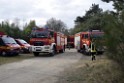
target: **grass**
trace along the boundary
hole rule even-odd
[[[30,54],[21,54],[17,56],[8,56],[4,57],[0,56],[0,65],[7,64],[5,63],[10,63],[23,60],[26,59],[32,58],[34,56]]]
[[[80,60],[79,62],[73,65],[67,69],[63,72],[62,73],[62,77],[61,75],[57,83],[124,83],[124,78],[123,80],[124,75],[124,71],[122,71],[122,69],[118,64],[113,61],[106,58],[101,58],[103,59],[99,59],[95,61]]]

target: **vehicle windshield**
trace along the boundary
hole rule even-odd
[[[19,39],[20,43],[25,44],[27,44],[27,42],[23,40],[20,39],[20,41]]]
[[[13,38],[9,37],[4,37],[2,38],[4,42],[4,43],[9,44],[17,44],[15,40]]]
[[[48,31],[35,31],[31,33],[31,37],[34,38],[47,38],[48,36]]]
[[[91,38],[103,38],[104,34],[91,34]]]

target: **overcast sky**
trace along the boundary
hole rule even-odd
[[[58,19],[56,20],[61,20],[66,24],[68,28],[72,28],[74,25],[74,20],[75,20],[77,16],[82,16],[86,13],[84,12],[89,9],[93,3],[99,4],[100,8],[103,8],[103,10],[113,10],[112,3],[106,4],[108,3],[103,2],[100,0],[0,0],[0,22],[1,20],[5,20],[7,19],[11,21],[15,19],[15,18],[19,18],[22,22],[22,23],[29,22],[29,20],[36,20],[36,24],[38,25],[42,25],[46,24],[46,21],[53,17],[54,18]]]

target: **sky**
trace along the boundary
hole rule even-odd
[[[74,20],[75,20],[77,16],[83,16],[88,9],[90,8],[93,3],[98,4],[99,4],[100,8],[101,8],[105,11],[106,10],[113,10],[113,8],[112,3],[107,3],[103,2],[100,0],[0,0],[0,21],[6,20],[10,20],[8,21],[13,22],[17,20],[17,17],[20,22],[21,25],[25,24],[27,21],[27,23],[31,20],[35,20],[37,25],[40,26],[41,26],[45,25],[47,21],[51,18],[55,18],[55,19],[63,21],[67,26],[69,28],[73,28],[74,26]]]

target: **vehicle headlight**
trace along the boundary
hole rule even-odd
[[[50,49],[50,46],[46,46],[45,49]]]
[[[10,50],[12,48],[10,47],[6,47],[6,49]]]
[[[28,49],[28,47],[25,47],[25,49]]]

